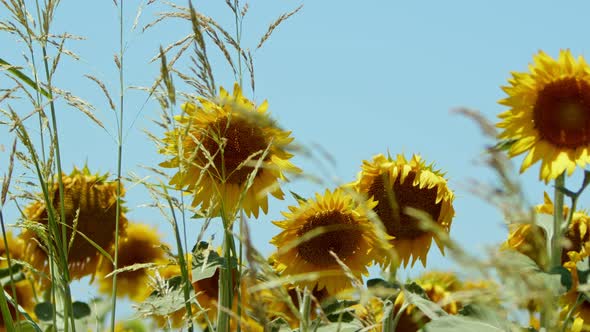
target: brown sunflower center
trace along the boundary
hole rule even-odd
[[[329,253],[331,251],[337,255],[339,259],[345,262],[351,257],[358,253],[360,249],[361,235],[362,233],[355,219],[349,214],[345,214],[339,211],[324,211],[316,214],[308,218],[306,224],[301,227],[298,231],[298,237],[302,237],[311,231],[317,230],[320,233],[309,240],[301,243],[297,247],[298,254],[307,262],[319,266],[332,266],[337,264],[335,260]],[[324,229],[318,230],[321,227],[325,227]]]
[[[413,239],[419,237],[425,233],[419,226],[419,220],[404,213],[406,207],[414,208],[428,213],[434,221],[439,219],[442,203],[436,203],[437,191],[437,187],[427,188],[421,188],[413,185],[416,173],[412,170],[406,177],[404,182],[400,183],[399,177],[393,185],[387,182],[386,176],[382,175],[374,179],[368,191],[368,196],[374,198],[378,203],[374,210],[386,227],[388,234],[394,236],[398,239]]]
[[[267,139],[260,127],[241,118],[234,117],[229,122],[227,118],[220,119],[212,125],[212,131],[202,141],[203,148],[206,149],[213,158],[213,162],[216,170],[221,175],[224,169],[226,182],[242,185],[246,181],[248,177],[255,169],[252,164],[256,163],[268,145]],[[250,158],[250,163],[242,164]],[[262,167],[256,172],[263,172]],[[268,156],[263,159],[266,161]]]
[[[538,95],[533,111],[533,116],[534,124],[538,131],[541,137],[556,146],[568,148],[575,148],[590,144],[590,86],[587,82],[572,78],[565,78],[545,85]]]

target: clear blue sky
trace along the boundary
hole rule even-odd
[[[316,161],[298,155],[294,161],[307,172],[320,176],[331,185],[354,180],[362,161],[378,153],[418,153],[445,171],[456,194],[456,214],[451,231],[451,236],[471,251],[481,251],[484,246],[501,242],[506,234],[501,215],[492,207],[470,193],[470,180],[494,181],[494,175],[480,163],[485,141],[475,123],[449,111],[460,106],[478,109],[492,121],[503,108],[496,102],[505,96],[499,86],[506,85],[510,71],[525,71],[534,54],[541,49],[556,57],[561,48],[570,48],[574,55],[588,55],[588,40],[590,3],[586,1],[465,1],[306,1],[301,11],[279,27],[262,49],[255,51],[256,102],[268,99],[271,113],[283,127],[292,130],[296,141],[313,149],[318,144],[333,157],[335,164],[322,171]],[[52,32],[65,32],[85,36],[87,40],[66,42],[66,46],[81,57],[80,61],[64,60],[56,76],[56,85],[88,100],[97,107],[96,116],[106,124],[107,133],[77,111],[67,108],[57,110],[64,169],[69,172],[74,164],[80,166],[86,161],[93,170],[116,172],[115,117],[96,85],[82,77],[85,73],[103,79],[115,97],[118,87],[118,76],[112,56],[118,51],[118,15],[112,1],[74,1],[62,0]],[[147,63],[161,45],[165,46],[190,33],[188,21],[173,20],[142,33],[140,29],[164,8],[158,3],[145,7],[136,30],[131,29],[139,2],[129,0],[126,5],[126,85],[131,86],[149,86],[159,73],[158,64]],[[158,118],[158,104],[146,100],[146,93],[128,89],[125,110],[124,172],[148,175],[139,165],[155,166],[164,159],[143,133],[144,129],[162,135],[150,121]],[[277,16],[300,5],[302,1],[258,0],[250,2],[250,9],[244,23],[244,47],[254,49],[260,37]],[[150,201],[145,189],[127,185],[128,219],[155,224],[171,243],[171,228],[154,211],[140,206]],[[267,241],[278,231],[269,221],[280,219],[280,211],[295,202],[290,198],[283,202],[271,201],[269,214],[251,222],[258,247],[269,254],[273,248]],[[195,8],[230,28],[234,18],[223,1],[194,1]],[[24,67],[24,45],[3,32],[0,36],[0,57]],[[542,191],[553,189],[537,181],[538,164],[521,177],[529,200],[533,205],[542,202]],[[218,84],[231,88],[234,81],[221,57],[213,52]],[[305,196],[324,190],[324,186],[298,181],[286,188]],[[431,268],[448,268],[453,265],[433,249],[428,261]],[[3,125],[0,129],[0,143],[8,147],[12,138]],[[0,171],[5,172],[8,152],[0,152]],[[10,81],[0,77],[0,88],[9,87]],[[14,205],[9,205],[6,214],[15,218]],[[590,207],[589,201],[583,197],[579,206]],[[421,268],[414,269],[401,275],[415,275]],[[189,63],[186,58],[178,67],[186,69]],[[32,121],[27,126],[35,131],[36,122]],[[8,15],[1,9],[0,19]],[[195,232],[200,225],[194,220]]]

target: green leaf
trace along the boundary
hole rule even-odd
[[[412,292],[404,291],[404,299],[407,303],[415,305],[425,316],[432,320],[436,320],[444,316],[448,315],[439,305],[420,295]]]
[[[375,279],[370,279],[366,281],[367,288],[375,288],[379,287],[391,289],[399,289],[400,285],[397,283],[392,283],[380,278],[373,278]]]
[[[41,302],[43,303],[39,303],[35,306],[34,311],[38,319],[42,321],[52,321],[53,313],[53,306],[51,303],[47,302]]]
[[[363,328],[362,324],[358,323],[330,323],[330,324],[318,327],[315,331],[320,332],[356,332],[362,329]]]
[[[553,215],[550,215],[537,213],[535,216],[535,224],[540,227],[545,231],[546,247],[547,252],[551,252],[551,240],[554,234],[553,225],[554,220],[553,219]]]
[[[484,322],[488,323],[493,326],[497,327],[505,331],[510,330],[505,318],[500,316],[497,311],[490,307],[484,305],[476,304],[466,304],[459,312],[461,315]]]
[[[306,199],[302,196],[292,191],[290,191],[291,194],[298,202],[303,203],[301,202],[306,202]]]
[[[341,301],[337,301],[328,305],[322,308],[327,317],[330,322],[347,322],[345,323],[351,322],[354,318],[354,316],[351,309],[348,309],[352,306],[358,304],[358,301],[343,300]]]
[[[503,140],[499,141],[496,145],[492,147],[493,150],[502,151],[508,151],[517,140],[515,139],[506,139],[508,140]]]
[[[569,291],[573,285],[572,276],[569,270],[562,266],[556,266],[551,269],[549,273],[553,275],[559,275],[560,277],[560,283]]]
[[[44,89],[36,84],[34,80],[33,80],[23,73],[18,69],[6,61],[0,58],[0,67],[4,68],[11,74],[43,95],[48,98],[51,98],[49,93]]]
[[[192,281],[193,283],[200,280],[213,277],[218,268],[225,267],[225,259],[218,254],[208,243],[202,241],[193,247],[192,272]],[[237,261],[233,257],[230,263],[233,270],[237,266]]]
[[[532,259],[525,255],[515,250],[504,250],[499,253],[499,260],[506,262],[506,268],[511,270],[513,278],[505,281],[505,285],[515,287],[515,291],[522,291],[523,287],[527,287],[534,285],[540,290],[542,289],[551,290],[553,296],[561,296],[566,290],[562,282],[562,272],[558,269],[556,274],[549,273],[542,271]],[[521,277],[516,276],[526,276],[527,282],[525,285]],[[564,281],[567,285],[567,275]]]
[[[11,267],[9,268],[10,267],[0,269],[0,279],[2,279],[6,277],[9,277],[12,272],[13,276],[22,269],[22,265],[13,263]]]
[[[445,316],[427,323],[420,331],[435,332],[475,332],[473,331],[482,332],[504,332],[505,330],[496,327],[486,322],[483,322],[472,318],[459,316]]]
[[[91,310],[89,305],[84,302],[76,301],[72,303],[73,311],[73,315],[75,319],[80,319],[88,316],[91,314]]]
[[[184,281],[183,281],[182,276],[177,276],[166,280],[166,291],[163,292],[155,291],[144,301],[137,306],[138,313],[143,314],[143,313],[151,315],[162,315],[162,316],[170,314],[180,309],[185,307],[184,291],[182,286]]]

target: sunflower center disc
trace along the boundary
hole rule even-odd
[[[306,261],[317,266],[332,266],[336,264],[335,259],[330,255],[329,251],[335,252],[339,259],[345,262],[351,257],[355,255],[360,248],[359,242],[360,242],[361,231],[357,225],[355,220],[349,214],[343,214],[339,211],[328,211],[318,213],[308,218],[307,222],[298,232],[298,237],[303,236],[309,232],[317,229],[320,227],[326,227],[319,235],[315,236],[311,239],[300,244],[297,247],[298,254]]]
[[[249,175],[254,171],[255,167],[246,164],[242,165],[250,157],[250,164],[255,164],[259,159],[268,146],[267,141],[261,129],[256,125],[242,119],[234,118],[228,123],[228,118],[223,118],[215,123],[212,127],[213,131],[202,142],[204,148],[212,155],[215,168],[221,176],[221,171],[225,166],[225,176],[227,182],[241,185],[246,182]],[[259,168],[256,172],[262,172],[263,168]],[[226,145],[220,146],[224,143],[220,143],[223,139]]]
[[[539,93],[533,110],[533,114],[534,123],[541,137],[556,146],[568,148],[575,148],[590,144],[590,85],[583,81],[578,80],[574,78],[566,78],[547,84]]]
[[[441,204],[436,204],[437,190],[436,186],[432,188],[424,188],[420,189],[419,186],[414,186],[415,172],[411,171],[405,179],[404,183],[400,183],[399,177],[393,185],[386,185],[385,180],[383,175],[379,177],[375,178],[368,191],[368,195],[378,201],[378,205],[374,209],[380,219],[384,224],[389,235],[396,237],[396,239],[414,239],[426,233],[419,226],[419,220],[403,212],[406,207],[414,208],[428,213],[434,221],[438,220],[441,209]]]

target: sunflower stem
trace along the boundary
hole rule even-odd
[[[219,290],[219,303],[217,329],[218,332],[228,332],[230,327],[230,317],[228,313],[232,309],[233,289],[233,281],[231,257],[233,250],[235,253],[235,245],[232,230],[233,223],[227,217],[223,203],[221,209],[221,217],[223,222],[224,228],[223,255],[225,263],[220,269]]]
[[[553,235],[551,239],[550,268],[553,268],[561,266],[561,249],[562,227],[564,220],[563,212],[564,204],[564,196],[563,189],[565,186],[565,172],[555,178],[553,224]],[[544,309],[541,315],[541,320],[542,326],[548,330],[553,330],[555,320],[554,313],[556,312],[555,303],[552,298],[548,298]]]
[[[303,332],[308,332],[310,327],[310,317],[311,299],[310,290],[306,287],[305,286],[303,293],[303,297],[301,307],[300,306],[301,322],[300,331]]]
[[[551,239],[551,268],[561,266],[561,245],[562,229],[562,225],[564,221],[563,213],[564,203],[564,194],[562,190],[565,185],[565,173],[563,173],[555,179],[554,202],[554,211],[553,236]]]

